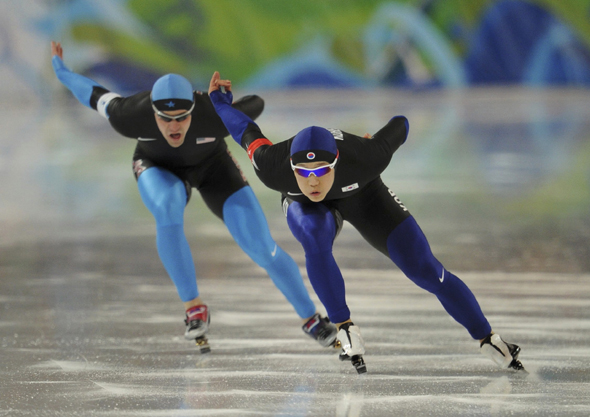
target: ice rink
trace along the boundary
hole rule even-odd
[[[0,416],[129,416],[152,417],[216,416],[312,416],[357,417],[406,416],[590,416],[590,100],[587,90],[476,89],[450,92],[389,90],[373,91],[306,91],[261,93],[268,107],[257,122],[275,143],[310,125],[339,128],[357,134],[374,133],[394,115],[403,114],[410,120],[410,136],[382,176],[418,220],[439,259],[471,287],[495,331],[522,348],[521,359],[529,374],[501,370],[479,353],[478,343],[445,313],[436,298],[415,286],[385,257],[368,246],[351,226],[346,224],[333,249],[346,281],[348,303],[365,339],[368,372],[360,377],[349,363],[339,362],[336,350],[323,348],[303,334],[295,312],[260,269],[242,252],[195,192],[185,214],[185,229],[195,258],[200,292],[211,308],[210,354],[204,355],[183,338],[183,307],[156,254],[154,221],[140,200],[130,167],[134,141],[119,137],[98,114],[80,105],[56,81],[45,96],[0,101],[0,229]],[[241,148],[230,145],[262,204],[275,239],[303,267],[303,252],[289,231],[281,211],[278,194],[262,187]],[[320,312],[326,311],[312,294]]]

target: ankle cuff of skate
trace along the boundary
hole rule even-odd
[[[491,333],[483,339],[482,340],[480,343],[480,349],[484,344],[489,343],[490,343],[491,339],[494,333]]]

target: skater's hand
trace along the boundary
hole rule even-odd
[[[224,80],[220,79],[220,75],[218,71],[215,71],[211,79],[208,92],[210,94],[214,91],[220,90],[221,87],[225,88],[225,91],[231,91],[231,81],[229,80]]]
[[[219,72],[215,71],[211,79],[208,92],[212,102],[214,105],[225,104],[231,105],[233,101],[233,95],[231,91],[231,80],[221,80]]]
[[[63,48],[59,42],[51,41],[52,65],[57,75],[61,71],[71,72],[68,68],[63,61]],[[59,79],[59,74],[58,77]]]
[[[61,59],[63,60],[63,49],[60,43],[59,42],[51,41],[51,48],[52,56],[57,56]]]
[[[363,138],[370,139],[372,138],[372,135],[368,134],[370,133],[365,133],[363,137]]]

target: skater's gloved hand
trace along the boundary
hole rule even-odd
[[[220,75],[218,71],[215,71],[211,79],[208,92],[210,97],[214,104],[224,103],[230,105],[233,101],[233,95],[231,91],[231,80],[224,80],[220,79]],[[225,93],[221,90],[224,89]]]

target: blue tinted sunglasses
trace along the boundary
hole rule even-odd
[[[181,122],[187,119],[191,114],[195,106],[195,102],[194,101],[191,107],[188,111],[187,111],[178,115],[174,116],[167,115],[156,108],[152,102],[152,107],[157,116],[163,121],[167,123],[169,123],[173,120],[178,121],[176,122]]]
[[[292,160],[290,161],[292,169],[297,175],[307,178],[313,174],[316,177],[321,177],[329,173],[335,166],[338,160],[339,151],[335,159],[331,164],[318,167],[314,168],[306,168],[300,167],[293,165]]]

